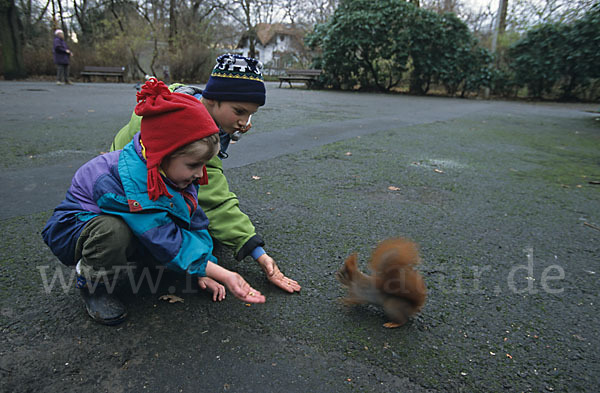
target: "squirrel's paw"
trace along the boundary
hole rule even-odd
[[[388,322],[383,324],[383,326],[386,328],[395,328],[403,326],[404,325],[394,322]]]

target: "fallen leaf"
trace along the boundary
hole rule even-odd
[[[262,178],[258,176],[252,176],[252,179],[255,180],[259,180]]]
[[[184,303],[184,299],[181,298],[175,295],[170,294],[168,295],[161,295],[163,296],[159,297],[159,300],[164,300],[169,302],[170,303],[174,303],[179,302]]]
[[[399,187],[393,186],[389,186],[388,189],[392,191],[399,191],[400,189]]]

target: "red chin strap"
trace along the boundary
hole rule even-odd
[[[158,165],[148,169],[147,181],[148,191],[148,195],[150,199],[154,201],[158,199],[162,194],[172,199],[172,195],[168,191],[164,182],[158,170]]]
[[[208,177],[206,167],[205,165],[203,168],[203,175],[201,179],[196,180],[196,184],[201,185],[207,185],[208,183]]]

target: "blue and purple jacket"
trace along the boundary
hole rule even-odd
[[[147,172],[146,163],[141,151],[140,135],[138,132],[124,150],[119,150],[96,157],[77,170],[65,198],[54,211],[42,232],[42,236],[55,255],[66,265],[75,265],[75,246],[83,228],[90,219],[102,214],[108,214],[121,217],[130,228],[143,247],[141,257],[145,251],[170,269],[205,276],[206,261],[217,263],[216,258],[212,255],[213,243],[208,231],[208,219],[202,209],[197,206],[198,185],[192,184],[182,191],[176,188],[165,178],[165,183],[172,198],[161,196],[155,201],[150,200],[147,193]]]

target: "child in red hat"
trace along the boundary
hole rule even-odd
[[[205,164],[219,152],[218,128],[205,108],[193,96],[171,92],[164,83],[151,78],[137,94],[136,113],[142,116],[141,130],[124,149],[99,156],[84,164],[75,174],[65,199],[55,210],[42,232],[44,239],[57,257],[66,265],[76,265],[77,280],[88,314],[98,322],[111,325],[121,323],[126,317],[126,307],[112,294],[117,278],[127,273],[131,279],[131,265],[138,261],[152,259],[171,269],[197,276],[200,287],[212,291],[214,300],[224,300],[226,287],[238,298],[248,303],[261,303],[266,300],[261,293],[251,287],[239,274],[220,267],[212,254],[213,244],[208,231],[208,219],[197,203],[198,186],[208,182]]]
[[[209,183],[198,196],[198,203],[210,219],[209,234],[220,244],[232,249],[236,260],[241,261],[250,257],[258,263],[271,283],[289,293],[299,292],[302,288],[298,282],[283,274],[275,261],[265,250],[265,242],[258,234],[250,218],[240,210],[240,205],[236,194],[231,191],[224,173],[222,160],[228,157],[227,149],[231,141],[238,139],[240,134],[247,132],[251,127],[250,116],[266,103],[266,91],[262,73],[262,63],[255,59],[233,54],[225,54],[218,57],[216,64],[204,89],[180,84],[172,84],[169,88],[174,91],[184,93],[196,98],[198,105],[204,106],[220,129],[220,152],[206,164]],[[111,150],[121,149],[139,132],[142,119],[137,112],[133,112],[129,123],[120,130],[113,140]]]

